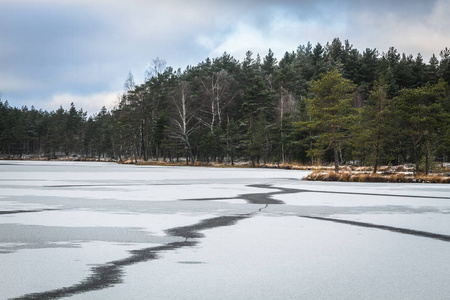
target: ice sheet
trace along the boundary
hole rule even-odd
[[[33,292],[42,298],[56,292],[63,298],[80,299],[212,299],[415,299],[444,299],[450,292],[447,282],[450,266],[448,257],[450,236],[450,185],[411,184],[311,182],[299,181],[309,172],[271,169],[222,169],[187,167],[163,167],[120,165],[109,163],[0,161],[0,298],[20,297]],[[108,279],[109,266],[114,274]]]
[[[206,231],[206,236],[197,247],[164,253],[163,259],[129,267],[123,284],[89,294],[91,299],[105,299],[113,297],[139,299],[343,299],[441,299],[450,292],[447,277],[450,267],[448,259],[449,244],[427,239],[418,239],[372,229],[364,229],[343,225],[337,225],[295,217],[254,217],[239,222],[231,228],[218,228]],[[72,299],[84,299],[81,294]]]

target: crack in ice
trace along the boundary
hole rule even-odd
[[[355,226],[370,228],[373,228],[390,231],[398,233],[405,234],[422,237],[430,238],[448,242],[450,242],[450,235],[439,234],[428,232],[404,228],[394,227],[393,226],[381,225],[370,223],[352,221],[339,219],[321,217],[309,216],[299,216],[305,218],[323,221],[327,221]]]
[[[199,231],[233,225],[239,221],[250,217],[268,208],[269,204],[283,204],[284,202],[272,199],[273,195],[299,192],[300,190],[274,187],[267,185],[252,185],[252,187],[274,189],[279,190],[275,192],[240,195],[250,203],[255,204],[264,204],[265,206],[252,213],[230,216],[223,216],[202,220],[196,224],[185,226],[171,228],[165,231],[168,235],[186,239],[182,242],[174,242],[159,246],[130,251],[132,255],[126,258],[93,267],[91,275],[77,284],[70,286],[44,292],[27,294],[13,299],[14,300],[43,299],[55,299],[93,291],[108,288],[123,282],[123,268],[135,264],[158,259],[159,252],[175,250],[185,247],[192,247],[200,243],[196,240],[205,236]],[[193,241],[188,241],[188,239],[194,239]],[[205,199],[196,199],[199,200],[207,200]]]

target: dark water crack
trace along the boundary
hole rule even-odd
[[[39,209],[37,210],[22,210],[4,211],[0,211],[0,215],[16,214],[25,213],[32,213],[48,211],[54,211],[59,209]]]
[[[321,193],[330,194],[335,194],[352,195],[373,196],[397,197],[406,198],[416,198],[435,199],[450,200],[450,197],[433,196],[417,195],[409,195],[389,194],[365,193],[359,192],[350,192],[330,191],[310,190],[299,190],[299,192]]]
[[[124,271],[124,267],[140,263],[158,259],[161,252],[170,251],[186,247],[192,247],[198,244],[197,240],[189,241],[187,239],[197,239],[205,236],[199,231],[233,225],[240,220],[250,217],[246,215],[237,215],[235,216],[224,216],[203,220],[193,225],[172,228],[165,231],[172,236],[185,238],[185,241],[179,242],[174,242],[159,246],[130,251],[131,255],[129,257],[93,267],[91,270],[91,275],[77,284],[71,286],[38,293],[32,293],[12,299],[18,300],[33,299],[56,299],[108,288],[123,282]]]
[[[273,196],[278,195],[298,193],[313,193],[336,194],[348,195],[369,196],[394,197],[407,198],[439,199],[444,200],[450,200],[450,197],[433,196],[419,195],[409,195],[387,194],[370,193],[356,192],[334,191],[309,190],[305,189],[284,188],[270,185],[268,184],[255,184],[247,186],[251,187],[267,189],[274,189],[278,191],[266,193],[253,193],[241,194],[235,197],[200,198],[189,199],[185,199],[182,201],[203,201],[226,200],[237,200],[242,199],[251,204],[285,204],[282,200],[273,199]]]
[[[339,219],[319,217],[309,216],[301,216],[299,217],[318,220],[322,221],[326,221],[344,224],[355,226],[370,228],[375,228],[377,229],[390,231],[398,233],[411,235],[415,236],[435,239],[443,241],[450,242],[450,235],[438,234],[424,231],[420,231],[411,229],[395,227],[391,226],[374,224],[370,223],[352,221]]]
[[[205,198],[185,199],[182,201],[204,201],[225,200],[237,200],[242,199],[251,204],[259,204],[263,205],[270,204],[285,204],[283,201],[274,199],[273,198],[274,195],[290,194],[295,193],[299,193],[305,190],[299,189],[285,188],[274,186],[267,184],[256,184],[252,185],[248,185],[248,187],[252,187],[266,189],[273,189],[277,191],[265,193],[255,193],[241,194],[235,197],[227,197],[209,198]]]
[[[184,185],[186,184],[168,183],[132,183],[134,184],[129,183],[125,184],[117,183],[113,183],[109,184],[74,184],[56,185],[52,185],[42,186],[45,188],[69,188],[90,187],[119,187],[140,186],[147,186],[151,185],[152,186],[177,186]]]
[[[161,252],[170,251],[186,247],[193,247],[199,243],[198,239],[203,238],[204,234],[201,231],[220,227],[231,226],[241,220],[249,218],[267,208],[271,204],[283,204],[284,202],[278,200],[272,199],[272,196],[280,194],[296,193],[301,190],[275,187],[261,184],[262,185],[251,185],[251,187],[273,189],[278,191],[266,193],[258,193],[246,194],[231,198],[197,199],[189,199],[193,200],[241,199],[245,199],[248,203],[266,205],[257,211],[247,214],[228,216],[222,216],[203,220],[193,225],[177,227],[171,228],[165,231],[169,236],[184,238],[186,241],[178,242],[174,242],[159,246],[130,251],[131,255],[129,257],[93,267],[91,270],[91,275],[77,284],[71,286],[38,293],[32,293],[12,299],[14,300],[45,299],[56,299],[108,288],[123,282],[124,271],[124,267],[140,263],[158,259]],[[189,239],[195,239],[190,242]]]
[[[237,215],[235,216],[224,216],[208,219],[203,220],[196,224],[188,226],[178,227],[172,228],[165,231],[172,236],[181,237],[186,239],[193,238],[201,238],[205,236],[199,231],[233,225],[238,221],[248,217],[245,215]]]

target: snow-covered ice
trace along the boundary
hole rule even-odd
[[[193,167],[164,167],[121,165],[110,163],[0,161],[0,299],[59,298],[88,299],[445,299],[450,293],[450,287],[447,282],[450,268],[450,185],[317,182],[300,181],[307,171],[263,169],[221,169]]]

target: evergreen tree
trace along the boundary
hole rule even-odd
[[[441,125],[448,121],[448,113],[445,108],[448,97],[448,85],[442,80],[436,85],[428,85],[414,89],[403,89],[395,100],[396,104],[396,109],[397,116],[406,130],[409,137],[411,138],[413,150],[413,160],[416,164],[416,172],[418,172],[421,157],[419,155],[421,145],[425,139],[425,158],[426,162],[425,171],[427,175],[429,171],[429,161],[430,153],[435,134],[439,129]]]
[[[382,76],[379,81],[375,83],[374,87],[367,103],[361,110],[359,117],[359,122],[355,123],[356,128],[353,129],[354,136],[353,138],[356,155],[366,156],[367,163],[371,163],[373,166],[373,173],[376,173],[380,162],[386,154],[386,147],[392,139],[393,128],[391,125],[392,120],[390,110],[390,100],[388,97],[388,86]]]
[[[414,63],[412,55],[408,55],[402,54],[401,59],[397,64],[395,64],[393,71],[395,76],[397,85],[398,85],[399,89],[408,88],[414,88],[415,86],[415,81],[413,72],[414,70]]]
[[[308,114],[312,118],[309,127],[320,132],[319,137],[315,140],[313,149],[309,153],[310,156],[319,157],[326,151],[332,148],[335,168],[335,172],[339,172],[339,153],[344,145],[349,136],[348,130],[352,122],[353,114],[352,104],[354,91],[356,86],[349,79],[344,79],[337,69],[335,69],[326,73],[321,79],[312,82],[311,87],[314,97],[308,100]]]
[[[319,79],[322,75],[322,74],[326,72],[325,52],[325,50],[320,43],[317,43],[313,50],[313,56],[314,74],[312,78],[314,80]]]
[[[412,67],[412,71],[414,79],[413,87],[418,87],[423,86],[426,82],[425,83],[426,70],[426,66],[424,62],[423,63],[423,58],[421,54],[419,53],[416,58],[415,61],[414,65]]]
[[[439,79],[439,61],[435,55],[433,54],[429,61],[429,63],[425,68],[425,81],[431,84],[437,84]]]
[[[450,83],[450,49],[446,48],[440,52],[441,62],[440,60],[439,69],[440,78],[441,78],[448,83]]]
[[[361,82],[366,84],[370,87],[368,88],[371,89],[376,77],[376,75],[379,63],[378,58],[378,52],[376,49],[372,49],[366,48],[366,50],[362,53],[360,73]]]

